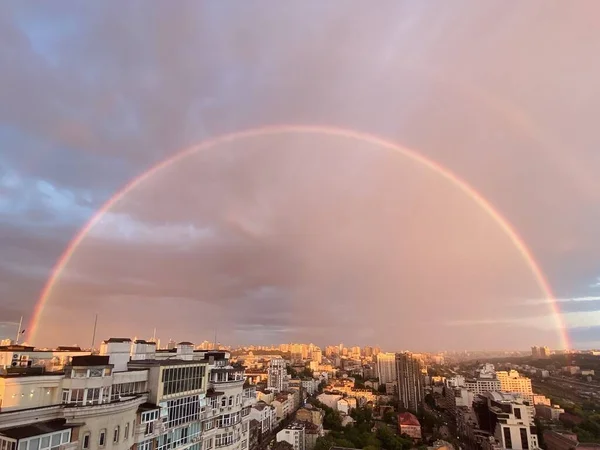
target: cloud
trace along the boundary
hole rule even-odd
[[[599,213],[597,175],[600,165],[595,118],[600,116],[596,28],[599,5],[591,3],[576,7],[468,1],[432,7],[424,3],[385,1],[376,9],[360,1],[329,2],[309,1],[262,8],[249,2],[233,7],[223,2],[180,1],[179,7],[135,1],[125,4],[56,2],[34,6],[11,0],[0,4],[0,85],[12,88],[0,90],[0,291],[7,305],[0,305],[0,316],[12,320],[33,309],[48,275],[66,247],[103,203],[133,179],[185,147],[221,133],[276,123],[305,123],[337,126],[370,132],[415,149],[465,179],[516,227],[560,298],[594,296],[589,281],[597,275]],[[448,183],[399,156],[354,141],[291,136],[231,143],[167,168],[145,182],[107,213],[76,251],[51,295],[41,339],[50,344],[89,335],[86,325],[64,323],[75,314],[87,318],[91,307],[101,312],[104,334],[145,333],[148,324],[170,318],[162,333],[188,340],[219,322],[221,329],[239,330],[239,341],[305,339],[323,342],[371,339],[389,347],[438,347],[440,334],[449,349],[476,345],[470,337],[477,331],[480,346],[519,345],[540,337],[557,343],[557,332],[551,332],[548,302],[521,304],[513,300],[543,296],[524,261],[497,225]],[[559,302],[573,326],[587,321],[580,313],[596,310],[596,300]],[[504,323],[516,318],[526,322],[509,336],[504,335]],[[108,306],[121,296],[129,300],[118,318]],[[529,324],[535,317],[549,323],[544,331]],[[462,330],[445,322],[463,321]],[[256,336],[262,326],[269,338]],[[424,324],[438,333],[423,333]]]

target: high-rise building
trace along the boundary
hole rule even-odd
[[[377,356],[377,367],[379,382],[380,384],[391,383],[396,382],[397,378],[395,355],[394,353],[379,353]]]
[[[396,365],[398,390],[400,403],[404,408],[411,410],[416,411],[422,403],[424,399],[423,364],[421,360],[408,352],[395,354],[395,359]]]
[[[316,362],[320,364],[322,361],[322,353],[320,348],[318,347],[314,347],[310,356],[311,356],[311,360]]]
[[[540,350],[540,358],[549,358],[550,356],[550,351],[549,347],[545,346],[541,347],[540,346],[539,352]]]
[[[538,358],[540,357],[540,351],[539,347],[535,346],[531,347],[531,353],[532,357],[537,359]]]
[[[283,358],[277,357],[279,358],[272,358],[269,363],[268,372],[268,380],[267,384],[268,388],[277,392],[282,392],[286,390],[287,373],[286,366],[286,362]]]
[[[489,392],[476,398],[473,407],[478,419],[477,421],[481,429],[493,435],[497,443],[492,448],[531,450],[539,448],[538,439],[534,425],[534,408],[523,403],[523,399],[508,393],[498,392]]]
[[[370,346],[365,346],[363,349],[363,356],[369,358],[373,356],[373,348]]]
[[[156,350],[156,343],[126,338],[113,338],[103,342],[100,355],[74,355],[60,372],[45,372],[43,367],[6,368],[0,375],[0,396],[3,400],[0,418],[0,448],[87,450],[97,449],[116,450],[139,449],[200,450],[218,448],[222,450],[248,450],[249,418],[251,406],[255,401],[255,388],[244,388],[244,369],[230,365],[228,352],[193,351],[193,343],[181,342],[172,350]],[[35,417],[30,411],[35,408]]]
[[[291,344],[290,347],[291,358],[292,364],[299,364],[303,362],[303,360],[307,359],[308,355],[308,350],[306,345],[302,344]]]

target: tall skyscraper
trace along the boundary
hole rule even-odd
[[[422,361],[409,352],[395,354],[395,359],[398,384],[398,389],[400,405],[407,409],[416,411],[422,403],[424,399],[423,366]]]
[[[395,353],[379,353],[377,356],[377,366],[379,381],[382,384],[391,382],[395,382],[397,378],[396,372]]]
[[[277,392],[281,392],[286,390],[287,373],[286,368],[286,361],[282,358],[274,358],[270,360],[268,370],[268,388]]]

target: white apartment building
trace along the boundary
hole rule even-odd
[[[39,367],[44,368],[46,372],[55,371],[62,371],[64,367],[70,363],[73,356],[82,356],[89,355],[91,351],[85,351],[78,347],[73,347],[61,346],[55,349],[49,350],[39,350],[31,346],[19,345],[9,345],[5,346],[0,346],[0,371],[6,371],[6,369],[18,368]]]
[[[501,391],[501,382],[496,378],[477,378],[475,379],[471,379],[465,380],[464,385],[465,388],[477,395],[485,394],[486,392],[495,391]]]
[[[509,393],[499,392],[488,392],[484,396],[487,400],[489,412],[494,417],[496,425],[495,424],[494,436],[502,448],[506,449],[525,450],[533,450],[539,448],[537,434],[532,432],[534,424],[534,412],[533,407],[524,404],[522,398]]]
[[[512,392],[521,394],[524,399],[533,404],[533,393],[531,379],[520,375],[518,371],[514,370],[510,370],[509,372],[503,371],[497,371],[496,375],[501,385],[501,390],[507,392]]]
[[[243,368],[230,366],[228,353],[189,350],[189,343],[181,343],[166,353],[159,354],[151,343],[123,338],[112,338],[102,344],[102,355],[74,356],[64,372],[45,372],[43,367],[11,368],[0,374],[0,450],[128,450],[134,448],[138,450],[248,450],[249,410],[256,401],[254,386],[244,386]]]
[[[282,358],[279,357],[270,359],[268,370],[268,384],[267,382],[268,389],[272,390],[276,392],[282,392],[287,390],[287,378],[286,361]]]
[[[65,367],[65,372],[43,372],[41,367],[24,369],[18,372],[8,372],[0,376],[0,443],[0,448],[25,450],[72,449],[96,449],[127,450],[135,444],[133,431],[140,406],[147,401],[147,372],[117,373],[109,362],[109,356],[72,356],[71,365]]]
[[[377,367],[379,380],[379,384],[392,383],[397,381],[396,364],[396,357],[395,353],[379,353],[376,358],[377,358]]]
[[[252,406],[250,413],[250,420],[255,420],[259,422],[261,431],[264,435],[265,434],[269,433],[275,426],[277,422],[276,411],[274,407],[263,402],[259,402]]]
[[[285,441],[292,445],[295,450],[305,450],[305,425],[301,423],[292,423],[277,433],[276,438],[277,442]]]

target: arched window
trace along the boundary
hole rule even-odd
[[[125,425],[124,434],[124,439],[127,440],[129,436],[129,423],[128,421]]]
[[[84,434],[82,440],[82,449],[86,450],[90,448],[90,433],[88,432]]]
[[[100,431],[99,439],[98,444],[99,442],[99,447],[104,447],[106,442],[106,429],[104,429]]]
[[[233,396],[230,396],[229,399],[229,406],[233,406]]]
[[[116,426],[114,430],[113,441],[113,443],[118,443],[119,441],[120,430],[120,426]]]
[[[224,395],[221,400],[221,406],[223,407],[227,405],[227,399]]]

